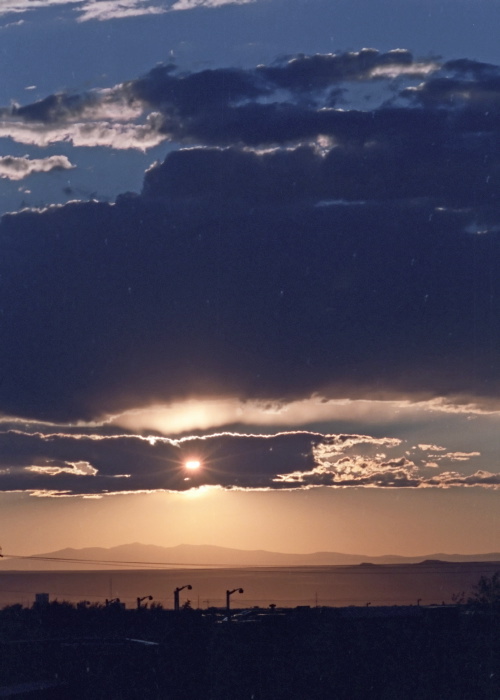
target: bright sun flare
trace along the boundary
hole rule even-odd
[[[185,462],[185,468],[189,470],[196,470],[200,468],[201,464],[202,463],[198,460],[189,460]]]

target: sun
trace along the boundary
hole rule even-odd
[[[201,462],[198,460],[194,459],[190,459],[185,462],[184,465],[187,470],[194,471],[198,470],[201,466]]]

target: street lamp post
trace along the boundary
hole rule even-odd
[[[226,591],[226,610],[228,621],[229,621],[231,615],[230,606],[230,597],[233,593],[237,592],[241,594],[245,593],[244,592],[243,588],[234,588],[236,589]]]
[[[185,589],[192,590],[192,586],[188,584],[188,585],[183,586],[181,587],[177,587],[174,591],[174,610],[178,612],[180,610],[179,599],[179,594],[181,590]]]
[[[153,596],[149,595],[150,596],[138,597],[137,598],[137,609],[141,609],[143,606],[142,607],[142,602],[145,600],[149,600],[149,601],[153,600]],[[147,602],[146,605],[147,607]]]
[[[121,599],[116,597],[116,598],[107,599],[106,597],[105,602],[105,606],[108,607],[113,605],[117,605],[119,606],[121,602],[120,600]]]

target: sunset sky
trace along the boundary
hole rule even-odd
[[[68,547],[109,546],[135,541],[168,546],[187,543],[294,552],[332,551],[380,554],[466,553],[500,551],[500,92],[500,0],[4,0],[0,5],[0,43],[4,68],[0,94],[0,543],[6,553],[22,555]]]

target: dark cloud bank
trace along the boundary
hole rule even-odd
[[[477,400],[497,398],[500,390],[500,247],[500,69],[464,59],[437,66],[415,62],[408,52],[364,52],[335,56],[298,57],[248,71],[227,69],[180,75],[171,66],[154,68],[147,76],[120,87],[120,97],[161,113],[156,128],[187,148],[173,152],[146,173],[142,193],[121,195],[114,204],[83,202],[4,216],[0,226],[0,368],[0,409],[8,416],[63,422],[94,419],[132,407],[190,396],[219,394],[258,399],[292,399],[317,393],[326,396],[444,396]],[[16,117],[40,125],[74,119],[79,110],[95,109],[95,97],[54,96],[17,110]],[[342,104],[346,84],[386,84],[390,74],[393,98],[376,108],[348,109]],[[413,74],[413,84],[401,80]]]

